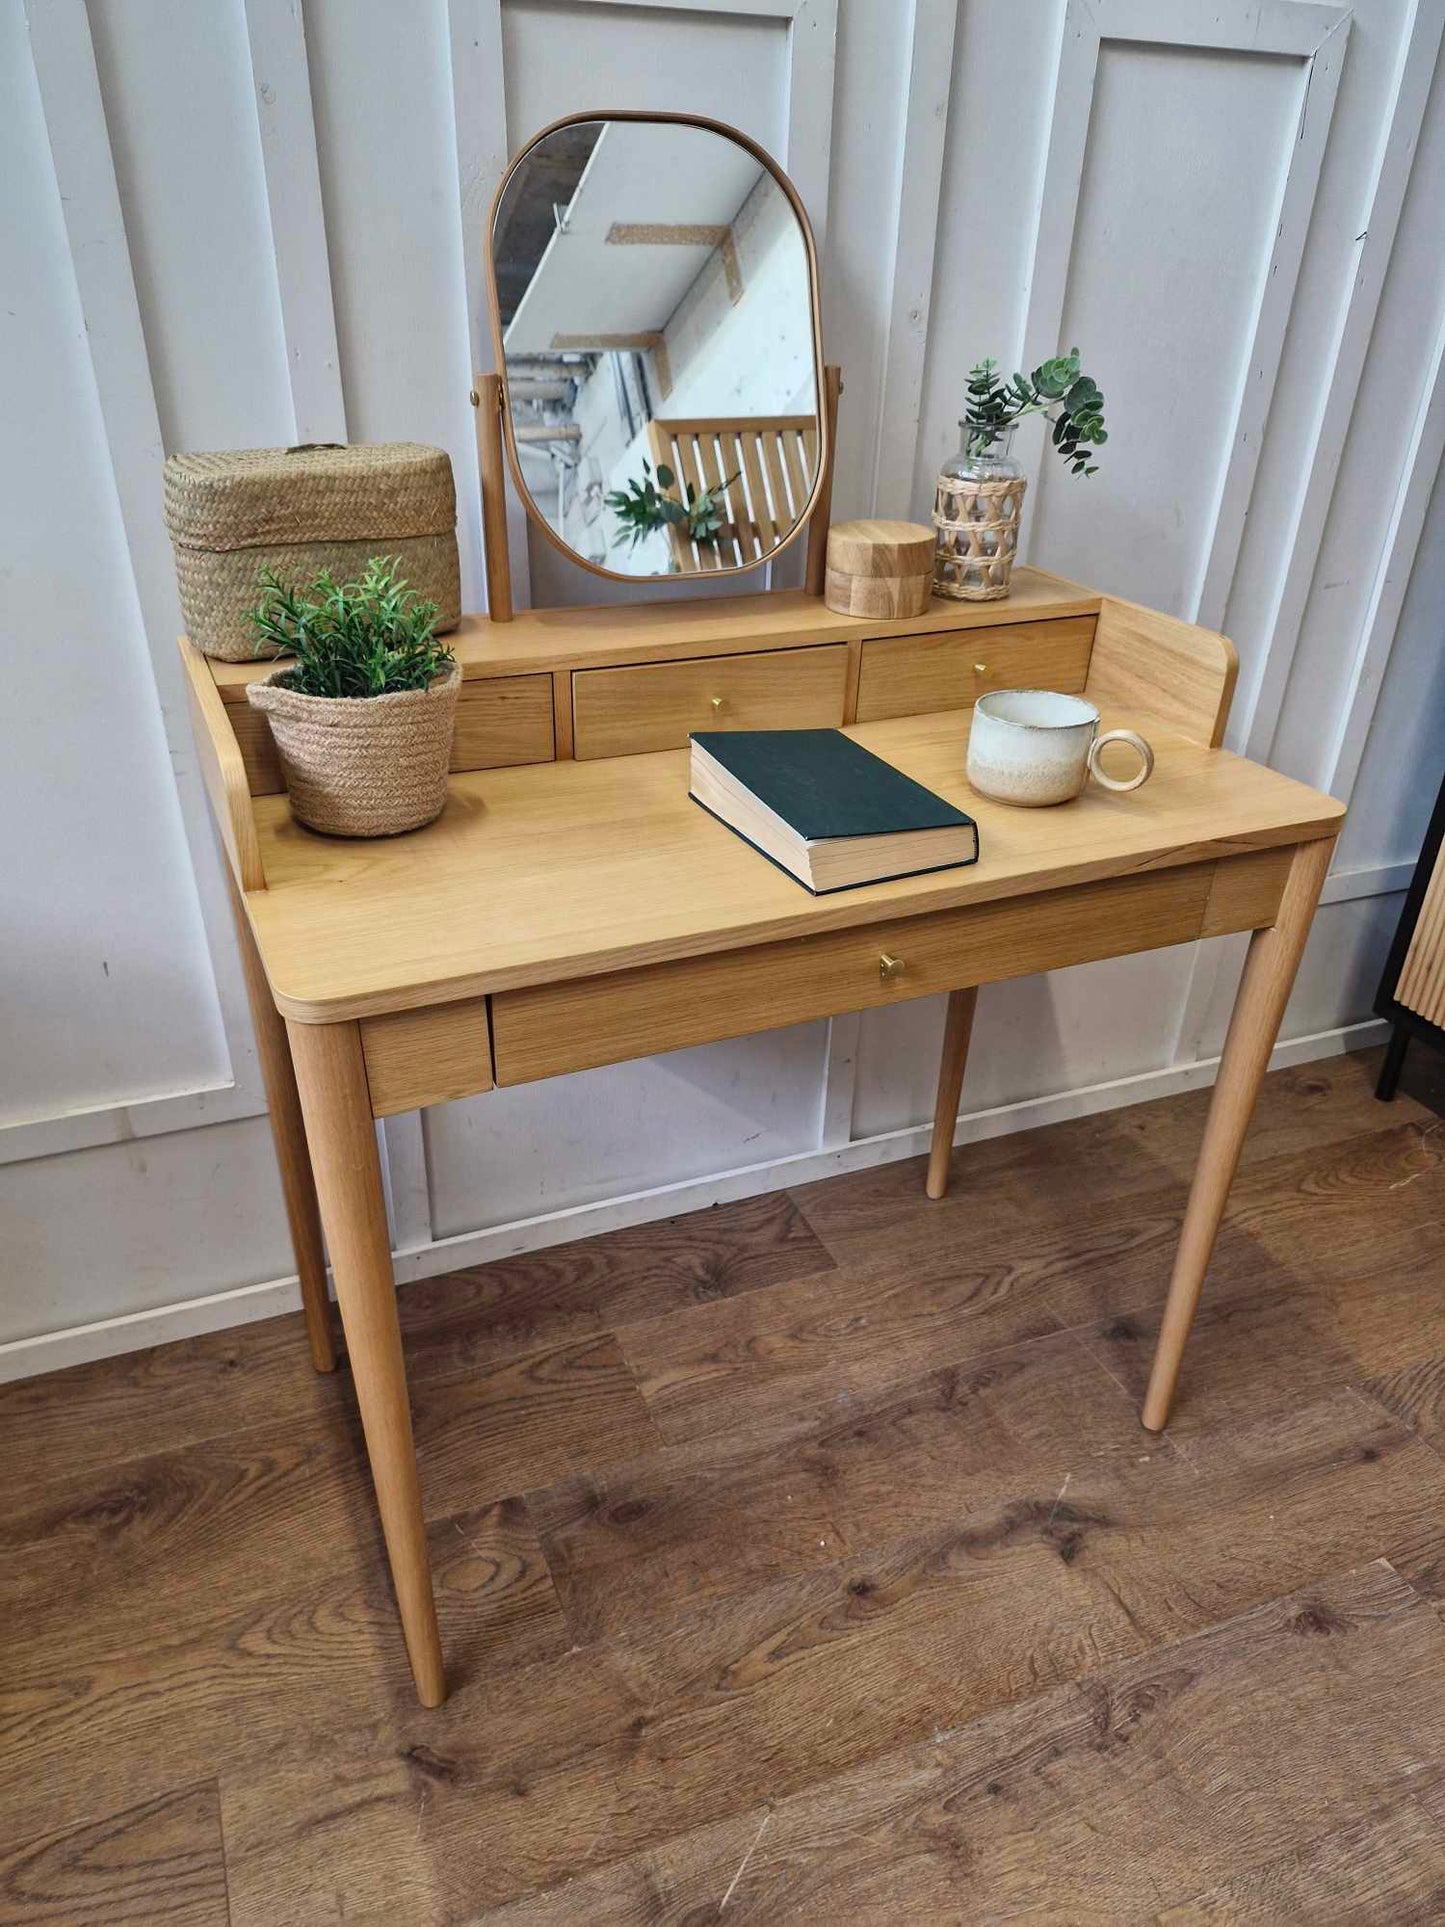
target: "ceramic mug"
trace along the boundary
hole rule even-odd
[[[967,777],[975,791],[1001,802],[1027,807],[1054,805],[1078,796],[1090,774],[1106,789],[1122,793],[1139,788],[1154,770],[1154,755],[1148,743],[1132,729],[1115,729],[1099,735],[1100,711],[1081,697],[1044,690],[1001,690],[983,695],[974,705],[967,755]],[[1099,754],[1107,744],[1121,741],[1130,745],[1142,759],[1137,774],[1122,780],[1108,775],[1099,765]]]

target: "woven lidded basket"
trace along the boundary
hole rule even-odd
[[[461,674],[455,664],[427,688],[372,697],[337,698],[306,695],[286,686],[293,671],[285,666],[247,687],[248,702],[268,716],[294,815],[311,829],[341,837],[380,837],[418,828],[438,817],[446,801],[448,769]]]
[[[164,465],[165,514],[175,556],[182,606],[190,640],[205,654],[231,660],[252,660],[256,638],[243,620],[243,611],[255,604],[259,572],[272,567],[286,581],[306,580],[325,568],[340,582],[356,578],[374,556],[397,557],[397,572],[421,598],[438,602],[438,632],[454,629],[461,618],[455,492],[450,461],[445,451],[413,443],[238,450],[174,455]]]

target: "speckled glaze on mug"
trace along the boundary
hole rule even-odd
[[[967,750],[967,777],[974,790],[997,801],[1024,807],[1042,807],[1065,802],[1078,796],[1090,774],[1106,789],[1119,792],[1135,790],[1151,775],[1155,761],[1149,744],[1133,730],[1118,729],[1099,735],[1099,710],[1080,697],[1044,690],[993,691],[979,698],[974,707]],[[1107,775],[1098,764],[1099,753],[1107,743],[1125,741],[1140,755],[1141,768],[1134,777],[1122,780]]]

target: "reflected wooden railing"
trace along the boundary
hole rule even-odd
[[[684,500],[687,486],[720,494],[727,512],[715,542],[695,542],[681,526],[668,527],[673,558],[680,572],[695,573],[749,565],[765,559],[802,518],[817,473],[818,423],[815,415],[765,417],[651,420],[646,428],[653,465],[666,464],[678,479],[670,492]]]

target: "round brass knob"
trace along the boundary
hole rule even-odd
[[[725,699],[720,696],[715,696],[711,698],[711,708],[715,711],[719,711],[724,707]]]
[[[902,977],[905,971],[905,960],[885,952],[879,956],[879,974],[882,981],[892,981]]]
[[[987,664],[983,662],[975,662],[973,665],[974,674],[979,677],[984,677],[987,673]]]

